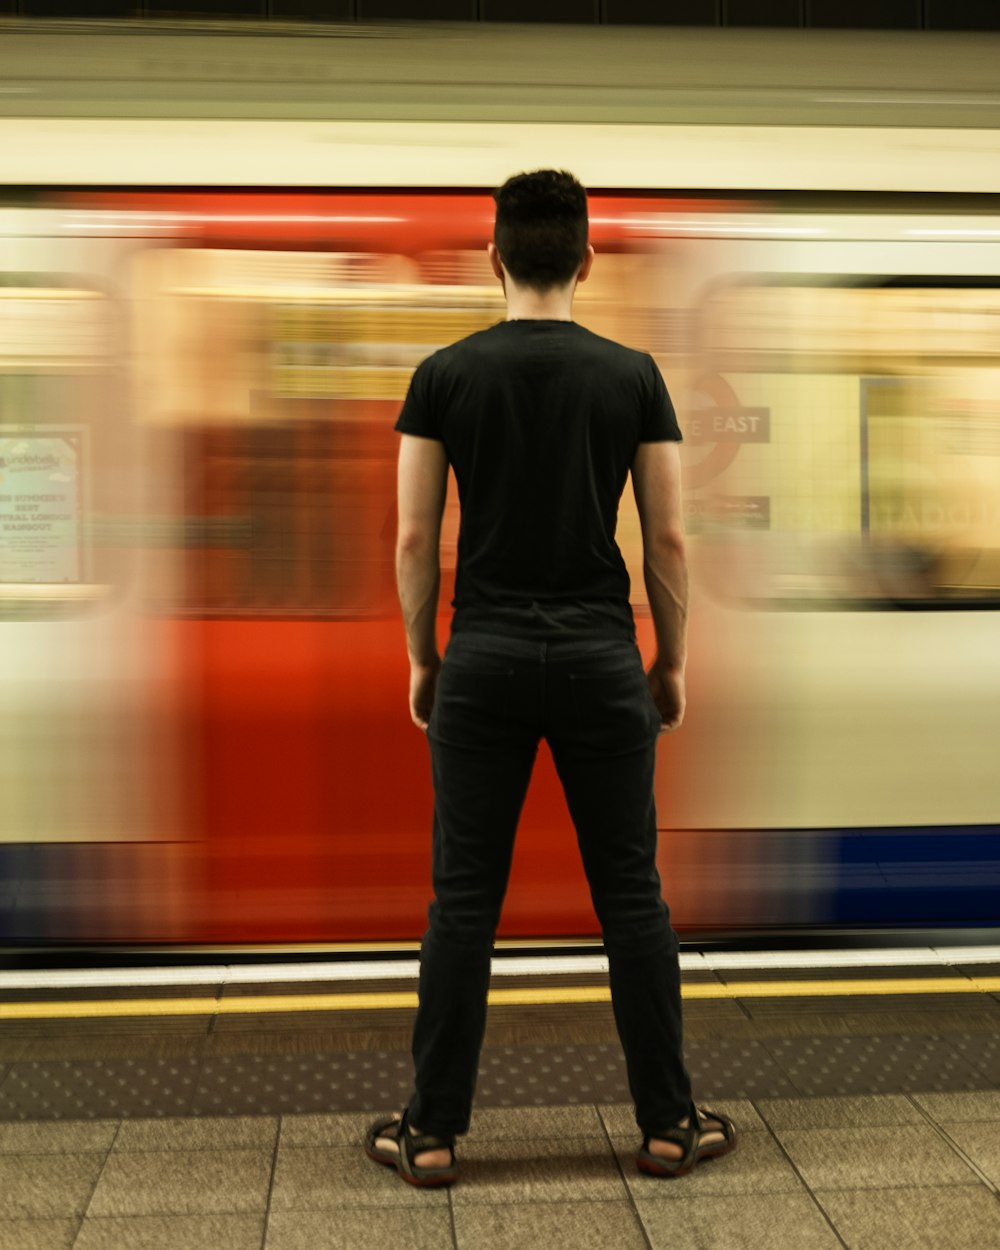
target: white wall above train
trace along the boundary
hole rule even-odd
[[[0,118],[4,184],[11,185],[337,187],[494,187],[514,170],[558,165],[570,168],[590,187],[638,190],[916,192],[966,194],[1000,194],[1000,131],[869,127],[594,125],[512,123],[360,122],[187,119],[52,118]]]
[[[516,168],[565,165],[593,188],[902,191],[993,193],[1000,191],[999,35],[874,32],[703,30],[396,23],[195,33],[181,25],[107,24],[101,28],[0,21],[0,141],[4,155],[0,181],[8,185],[167,185],[363,187],[494,186]]]

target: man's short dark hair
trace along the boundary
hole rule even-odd
[[[584,260],[588,241],[587,197],[584,187],[570,173],[553,170],[540,170],[511,177],[494,194],[496,209],[494,241],[504,267],[518,284],[542,291],[568,284]]]

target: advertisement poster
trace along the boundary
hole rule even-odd
[[[76,583],[82,581],[81,554],[81,431],[48,428],[41,432],[19,433],[8,429],[0,433],[0,583]]]

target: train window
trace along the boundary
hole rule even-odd
[[[503,314],[502,293],[476,265],[431,257],[431,281],[413,259],[389,255],[166,248],[138,256],[135,271],[140,415],[149,439],[162,447],[161,461],[175,467],[163,476],[159,511],[171,517],[183,541],[157,553],[159,573],[153,573],[152,594],[162,607],[191,614],[361,616],[394,610],[393,548],[395,535],[395,418],[416,364],[439,346],[497,321]],[[444,538],[453,543],[456,517],[452,498]]]
[[[1000,600],[1000,289],[940,284],[826,285],[749,282],[717,289],[703,307],[699,328],[704,373],[695,381],[688,454],[689,528],[702,536],[707,576],[721,591],[768,605],[925,608],[991,606]]]
[[[129,425],[116,375],[114,311],[110,297],[59,274],[7,272],[0,287],[0,619],[34,619],[70,616],[102,602],[122,588],[128,563],[123,533],[114,533],[112,518],[128,514],[130,450]]]

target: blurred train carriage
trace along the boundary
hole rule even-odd
[[[463,176],[463,154],[430,124],[408,123],[424,172],[407,190],[360,179],[347,141],[323,190],[206,188],[167,155],[155,189],[127,185],[118,140],[106,136],[89,187],[65,186],[58,143],[21,205],[0,210],[4,266],[0,360],[0,601],[4,618],[0,934],[23,941],[317,942],[418,937],[429,887],[429,789],[423,740],[407,719],[405,655],[393,584],[395,417],[414,366],[433,349],[504,315],[483,251],[492,226],[488,181]],[[684,173],[683,143],[671,178],[619,155],[620,136],[592,131],[573,168],[592,186],[592,236],[600,258],[577,303],[581,323],[655,354],[681,415],[692,583],[688,721],[661,746],[658,781],[662,868],[677,927],[688,933],[833,926],[983,925],[997,922],[1000,688],[995,611],[1000,601],[1000,215],[976,161],[941,137],[937,173],[953,196],[873,195],[871,152],[840,162],[837,186],[805,200],[779,134],[753,184],[722,171],[711,187]],[[528,799],[502,932],[519,938],[591,935],[596,929],[554,770],[543,751]],[[650,649],[637,520],[627,491],[618,534],[631,571],[641,644]],[[501,118],[482,134],[497,147],[495,181],[536,156]],[[454,490],[446,509],[443,610],[449,601],[458,521]],[[242,131],[244,186],[260,181],[254,122]],[[912,191],[914,173],[888,159],[876,187]],[[190,145],[213,144],[210,123],[188,122]],[[742,131],[732,124],[715,149],[738,156]],[[570,139],[548,162],[574,164]]]

